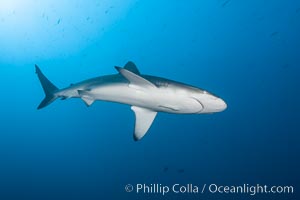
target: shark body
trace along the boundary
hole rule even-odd
[[[133,62],[128,62],[123,68],[119,67],[115,67],[118,73],[113,75],[102,76],[86,80],[69,86],[63,89],[59,89],[45,77],[36,64],[36,72],[43,88],[46,96],[37,109],[44,108],[58,98],[64,99],[75,98],[81,98],[87,106],[90,106],[97,100],[107,101],[130,105],[135,115],[135,120],[134,141],[140,140],[147,132],[154,120],[158,112],[162,112],[178,114],[195,114],[220,112],[226,109],[227,105],[221,98],[217,97],[202,89],[182,83],[159,77],[141,74]]]

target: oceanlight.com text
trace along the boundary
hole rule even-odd
[[[262,194],[294,194],[294,187],[285,185],[286,186],[272,186],[260,184],[256,184],[252,185],[249,184],[233,185],[205,184],[199,185],[201,184],[191,184],[193,183],[185,184],[181,184],[177,183],[169,185],[165,184],[153,183],[151,184],[140,183],[132,185],[128,183],[125,187],[125,191],[129,193],[144,194],[157,194],[166,195],[171,193],[176,194],[182,194],[193,195],[209,193],[212,194],[225,194],[223,195],[232,194],[252,195],[251,196]]]

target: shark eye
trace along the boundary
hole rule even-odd
[[[155,83],[156,86],[161,87],[168,87],[169,84],[165,82],[164,82],[159,81]]]

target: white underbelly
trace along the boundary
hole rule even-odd
[[[172,91],[167,90],[158,88],[154,90],[138,89],[129,87],[125,84],[123,85],[114,85],[101,87],[93,89],[93,93],[95,100],[101,100],[114,102],[136,106],[146,108],[160,112],[177,113],[197,113],[203,109],[202,105],[194,99],[187,96],[177,94]]]

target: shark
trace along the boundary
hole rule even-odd
[[[80,98],[87,106],[91,106],[96,101],[107,101],[130,105],[135,115],[135,121],[133,137],[135,141],[141,140],[148,131],[157,115],[158,112],[178,114],[194,114],[213,113],[220,112],[226,109],[227,105],[223,99],[205,90],[187,84],[156,76],[141,74],[138,68],[133,62],[130,61],[123,67],[116,66],[117,73],[115,74],[96,77],[74,84],[62,89],[57,88],[42,72],[39,67],[35,65],[37,75],[46,96],[39,105],[37,109],[42,109],[58,99],[66,100],[72,98]]]

